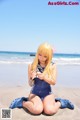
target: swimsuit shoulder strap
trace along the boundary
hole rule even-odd
[[[52,60],[51,63],[52,65],[55,64]]]

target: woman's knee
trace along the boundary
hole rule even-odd
[[[37,106],[35,107],[34,105],[33,112],[35,114],[41,114],[43,110],[43,106],[41,105],[42,106]]]
[[[48,115],[51,115],[56,113],[57,112],[52,106],[48,106],[44,108],[44,113]]]
[[[34,112],[35,114],[39,114],[42,113],[43,109],[43,104],[41,100],[37,95],[36,98],[36,99],[34,103],[34,108],[33,106]]]

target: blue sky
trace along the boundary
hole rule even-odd
[[[55,52],[60,53],[80,53],[80,4],[76,6],[59,6],[54,6],[56,5],[50,6],[48,4],[49,0],[0,0],[0,51],[34,51],[34,53],[37,49],[38,45],[44,42],[48,42],[52,45],[54,46]],[[51,2],[55,2],[58,0],[51,0]],[[63,0],[68,2],[70,1],[68,0]],[[80,2],[79,1],[79,0],[74,0],[76,1]],[[72,0],[73,3],[75,1],[73,0]]]

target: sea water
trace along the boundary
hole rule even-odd
[[[10,63],[17,63],[24,64],[22,63],[27,64],[33,61],[34,58],[36,53],[34,52],[18,52],[4,51],[0,51],[0,63],[7,63],[5,64]],[[59,53],[55,53],[53,56],[52,61],[53,61],[60,65],[67,65],[65,64],[74,65],[80,65],[80,54],[71,54]]]
[[[28,84],[28,82],[27,65],[32,62],[34,58],[36,53],[30,52],[18,52],[4,51],[0,51],[0,86],[22,86]],[[58,73],[57,82],[56,86],[60,86],[75,87],[80,87],[80,54],[67,54],[55,53],[53,56],[52,61],[56,63],[57,63]]]

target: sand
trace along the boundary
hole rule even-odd
[[[60,97],[68,99],[73,102],[73,103],[75,107],[75,109],[74,110],[66,109],[68,108],[64,109],[59,109],[57,113],[55,115],[49,116],[43,114],[37,115],[33,115],[21,108],[22,109],[14,108],[16,109],[12,109],[12,120],[29,120],[27,119],[32,120],[80,120],[80,89],[78,88],[66,88],[58,87],[54,87],[53,89],[55,96],[56,97]],[[0,104],[1,108],[8,108],[12,100],[19,97],[26,96],[24,97],[28,96],[29,92],[29,88],[30,90],[29,86],[26,87],[25,85],[24,87],[20,87],[4,88],[0,88]]]
[[[57,113],[55,115],[49,116],[43,114],[37,115],[33,115],[23,109],[17,109],[19,108],[12,109],[12,120],[80,120],[80,87],[80,82],[78,82],[80,79],[79,70],[80,72],[80,66],[58,66],[58,85],[56,85],[52,87],[55,97],[59,97],[63,98],[68,99],[74,104],[75,108],[74,110],[67,109],[59,109]],[[0,108],[5,108],[9,108],[10,103],[16,98],[24,96],[28,96],[29,93],[31,88],[28,84],[27,79],[27,66],[23,64],[24,65],[16,64],[0,64]],[[0,120],[1,120],[1,109],[0,110]]]

